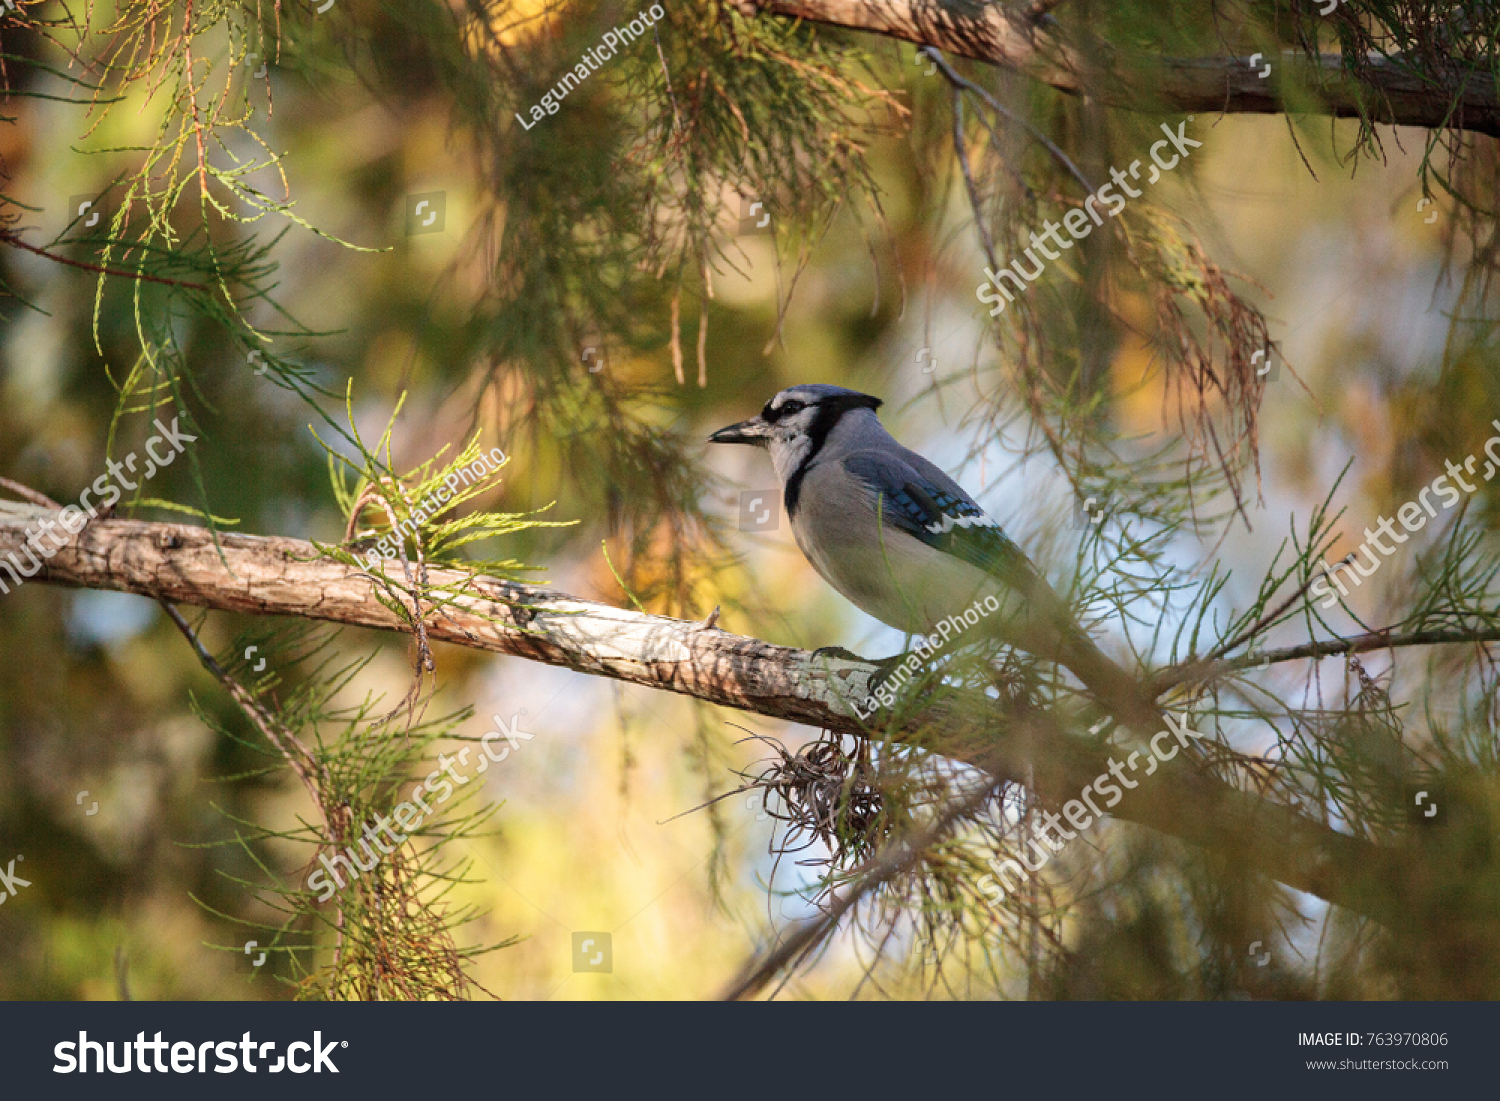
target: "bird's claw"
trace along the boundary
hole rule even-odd
[[[842,647],[834,646],[816,648],[811,655],[815,659],[832,657],[841,660],[865,663],[871,661]]]
[[[888,678],[912,655],[907,651],[884,658],[866,658],[841,647],[831,646],[819,648],[812,653],[813,658],[830,657],[876,666],[877,670],[870,678],[868,690],[871,694],[876,693]]]

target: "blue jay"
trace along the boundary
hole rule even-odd
[[[1074,671],[1107,705],[1146,721],[1155,712],[1129,674],[1099,651],[1073,618],[1069,609],[1021,550],[964,490],[935,465],[897,442],[883,427],[876,414],[882,399],[831,384],[793,385],[774,396],[757,416],[714,432],[709,442],[746,444],[766,449],[784,490],[784,504],[797,544],[816,571],[848,600],[877,619],[908,634],[929,634],[942,620],[982,601],[988,613],[976,631]]]

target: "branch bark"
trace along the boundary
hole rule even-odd
[[[1494,82],[1484,74],[1466,74],[1463,85],[1441,86],[1390,59],[1372,59],[1363,83],[1350,78],[1339,55],[1321,55],[1313,61],[1286,53],[1274,59],[1275,72],[1265,79],[1242,57],[1161,58],[1161,67],[1142,87],[1116,68],[1099,71],[1058,35],[1052,20],[1039,20],[1026,9],[980,0],[743,0],[742,9],[876,33],[1010,68],[1072,95],[1091,95],[1112,106],[1128,109],[1163,108],[1181,113],[1208,112],[1280,114],[1299,110],[1321,112],[1337,117],[1360,117],[1361,106],[1374,121],[1433,129],[1445,126],[1500,137],[1500,102]],[[1302,89],[1311,89],[1314,98],[1303,97]]]
[[[1114,748],[1073,734],[1052,712],[1025,711],[1023,721],[1008,721],[995,702],[978,693],[934,692],[917,715],[904,715],[898,729],[882,714],[861,723],[851,701],[865,699],[876,665],[824,657],[728,633],[715,627],[631,611],[455,569],[432,567],[424,615],[429,638],[653,687],[740,710],[865,737],[882,736],[922,747],[974,766],[1001,780],[1029,784],[1047,805],[1061,807],[1106,771]],[[382,590],[370,575],[325,556],[312,543],[286,538],[220,534],[188,525],[97,519],[57,549],[43,536],[33,540],[53,553],[41,559],[33,580],[84,588],[130,592],[165,601],[252,615],[282,615],[409,633],[410,624],[378,598]],[[1392,915],[1405,857],[1348,836],[1272,801],[1237,789],[1184,762],[1185,754],[1140,783],[1149,792],[1125,798],[1111,813],[1230,857],[1292,887],[1373,916]],[[0,502],[0,561],[29,565],[28,528],[63,514],[35,505]],[[9,573],[0,569],[0,591],[15,587]],[[393,559],[382,572],[399,579],[401,566]]]

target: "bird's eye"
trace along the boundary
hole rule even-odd
[[[784,402],[778,411],[781,415],[794,414],[805,408],[805,404],[797,400],[793,399]]]

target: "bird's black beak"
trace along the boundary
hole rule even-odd
[[[721,429],[709,436],[709,442],[731,444],[765,445],[768,425],[758,416]]]

